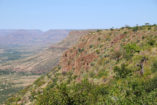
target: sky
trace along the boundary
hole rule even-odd
[[[113,27],[116,28],[121,27],[127,25],[131,26],[135,26],[136,24],[141,25],[146,23],[157,24],[157,0],[0,0],[0,29],[39,29],[43,30],[56,29],[104,29]]]

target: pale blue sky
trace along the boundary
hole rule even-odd
[[[122,27],[120,26],[128,25],[132,26],[138,24],[140,25],[145,23],[148,22],[152,24],[156,24],[157,22],[157,0],[0,0],[0,29],[40,29],[44,30],[53,29],[88,29],[101,28]]]

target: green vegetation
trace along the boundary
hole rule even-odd
[[[103,30],[97,30],[97,32],[101,32]]]
[[[13,71],[9,70],[0,70],[0,75],[6,75],[14,73]]]
[[[156,41],[152,39],[150,39],[149,41],[148,39],[148,44],[151,46],[155,45]]]
[[[37,99],[37,105],[86,105],[95,104],[99,103],[100,104],[102,103],[104,98],[100,99],[100,97],[103,97],[107,92],[104,86],[102,85],[95,85],[91,83],[90,83],[86,80],[85,80],[81,82],[82,83],[71,85],[73,86],[68,87],[67,84],[61,84],[56,87],[57,88],[52,88],[44,91],[43,95],[40,95]],[[96,102],[99,100],[100,100],[100,102]],[[49,100],[51,101],[46,101]]]
[[[134,43],[130,43],[124,46],[125,52],[124,57],[127,59],[129,59],[135,54],[133,53],[140,52],[140,47],[138,46]]]
[[[157,54],[157,48],[156,43],[157,37],[156,25],[151,25],[147,24],[143,26],[129,27],[124,27],[120,29],[116,29],[104,30],[95,32],[95,34],[90,34],[85,36],[88,40],[88,41],[83,37],[84,40],[80,39],[79,44],[75,46],[78,49],[73,49],[69,51],[68,56],[62,58],[59,67],[54,68],[51,72],[46,75],[41,77],[31,86],[23,93],[21,92],[17,94],[6,102],[8,105],[12,105],[17,103],[22,104],[26,104],[30,103],[34,105],[157,105]],[[79,45],[83,45],[83,46],[79,47]]]
[[[157,72],[157,61],[156,59],[153,63],[152,67],[152,71],[153,73]]]
[[[131,75],[131,70],[127,69],[125,64],[122,64],[121,67],[116,66],[114,67],[114,71],[116,75],[114,76],[117,78],[125,78]]]
[[[29,52],[19,51],[21,50],[14,48],[16,49],[12,48],[5,48],[3,53],[0,53],[0,63],[5,63],[5,62],[10,61],[17,60],[25,57],[34,52]],[[2,61],[3,61],[3,62],[2,62]]]
[[[44,90],[43,94],[38,96],[35,104],[38,105],[104,105],[102,104],[109,105],[113,104],[118,105],[133,105],[137,104],[141,105],[143,104],[152,105],[156,105],[157,103],[157,85],[156,81],[157,77],[154,78],[150,80],[143,80],[145,79],[141,77],[131,78],[129,76],[125,76],[125,78],[117,79],[112,80],[110,84],[108,85],[98,85],[91,83],[86,80],[85,80],[80,83],[69,86],[67,85],[69,84],[61,84],[55,87],[54,87]]]
[[[84,50],[84,48],[79,48],[78,50],[81,54]]]

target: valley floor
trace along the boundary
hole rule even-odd
[[[27,86],[33,83],[39,76],[40,75],[31,75],[19,74],[15,73],[13,74],[14,73],[10,74],[0,75],[0,104],[1,104],[9,97],[13,95],[11,94],[14,94],[22,89]]]

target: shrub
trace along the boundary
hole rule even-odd
[[[97,49],[96,52],[98,54],[100,54],[100,50]]]
[[[151,69],[153,73],[157,72],[157,60],[156,60],[153,62],[152,69]]]
[[[150,39],[149,41],[148,39],[148,43],[150,46],[154,46],[156,41],[152,39]]]
[[[126,78],[126,77],[131,75],[131,70],[125,67],[127,66],[124,64],[122,64],[121,67],[116,66],[114,67],[115,77],[118,78]]]
[[[102,85],[94,85],[93,83],[89,83],[88,80],[85,80],[80,83],[73,85],[72,85],[69,87],[68,88],[67,84],[61,84],[56,87],[57,88],[52,88],[48,90],[44,90],[44,93],[38,97],[37,98],[36,105],[99,105],[96,103],[100,102],[103,103],[104,100],[98,101],[99,98],[103,99],[103,96],[107,94],[106,88]]]
[[[140,52],[140,47],[138,46],[134,43],[129,43],[131,44],[128,44],[123,47],[125,51],[124,53],[124,57],[127,59],[129,59],[135,54],[133,53]]]
[[[103,30],[97,30],[97,32],[101,32]]]
[[[89,48],[92,48],[93,46],[94,45],[90,45]]]
[[[115,29],[113,27],[109,29],[112,31]]]
[[[122,55],[122,53],[119,49],[118,51],[114,51],[112,55],[111,56],[112,58],[117,60],[118,62],[120,58]]]
[[[137,32],[139,28],[140,27],[136,26],[132,28],[133,33],[134,32]]]
[[[12,105],[11,102],[15,102],[16,104],[14,104],[14,105],[18,104],[16,103],[22,98],[18,97],[12,97],[10,98],[9,98],[7,102],[4,104],[8,105]]]
[[[156,89],[157,89],[157,75],[151,80],[150,80],[145,84],[145,88],[146,92],[150,92]]]
[[[130,29],[131,27],[129,25],[125,25],[125,29],[126,28]]]
[[[45,83],[44,78],[44,76],[41,77],[34,82],[34,84],[35,84],[39,87]]]
[[[99,37],[98,40],[99,41],[102,39]]]
[[[92,62],[90,65],[93,66],[96,64]]]
[[[127,34],[128,32],[125,31],[123,34]]]
[[[52,88],[48,90],[44,90],[44,91],[43,95],[40,95],[37,99],[36,105],[72,105],[69,98],[66,85],[64,84],[60,84],[62,85],[58,85],[57,88]]]
[[[80,53],[84,51],[84,48],[79,48],[78,50]]]
[[[107,76],[108,75],[107,71],[103,70],[101,70],[99,71],[97,76],[99,77],[97,78],[100,78],[104,76]]]
[[[151,24],[149,23],[145,23],[145,26],[149,26]]]

